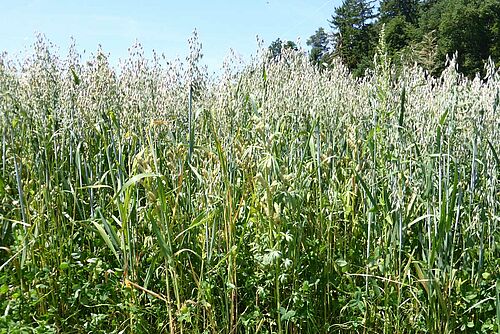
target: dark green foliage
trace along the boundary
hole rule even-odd
[[[500,60],[500,0],[475,0],[471,1],[461,0],[381,0],[378,12],[374,12],[371,0],[345,0],[340,7],[336,8],[330,23],[333,31],[330,38],[333,42],[333,47],[328,57],[324,57],[322,44],[312,42],[326,38],[324,31],[318,31],[310,39],[311,51],[310,55],[312,63],[317,63],[321,59],[326,62],[331,62],[331,55],[339,57],[356,76],[363,75],[365,69],[373,66],[374,47],[377,43],[383,27],[386,51],[394,64],[400,65],[404,62],[420,64],[433,75],[438,76],[444,68],[447,60],[457,55],[457,63],[460,72],[470,77],[478,73],[485,75],[485,64],[490,57],[497,65]]]
[[[380,21],[384,23],[389,21],[397,17],[402,17],[407,22],[411,24],[415,24],[418,18],[419,4],[418,0],[382,0],[380,4]]]
[[[396,16],[388,22],[385,26],[385,36],[386,42],[391,54],[394,54],[398,51],[402,50],[406,47],[412,42],[415,35],[415,28],[412,24],[405,20],[404,16]]]
[[[427,31],[436,30],[437,32],[438,51],[440,59],[443,63],[446,56],[450,56],[457,52],[458,54],[458,63],[460,71],[467,75],[471,76],[478,72],[484,73],[484,65],[490,55],[496,61],[500,60],[500,52],[499,48],[500,38],[500,2],[496,1],[462,1],[442,0],[430,8],[429,15],[423,16],[421,20],[423,29]]]
[[[329,60],[329,35],[325,32],[324,28],[320,27],[315,33],[314,35],[310,36],[307,41],[307,45],[311,47],[310,55],[310,59],[313,64],[318,65],[323,62],[327,63]]]
[[[383,26],[384,28],[384,36],[388,54],[392,59],[394,64],[400,64],[402,57],[410,52],[410,48],[418,39],[418,30],[416,24],[418,17],[419,2],[415,0],[383,0],[380,5],[379,18],[377,22],[377,29],[380,34]]]
[[[376,34],[373,23],[376,16],[373,11],[373,1],[367,0],[345,0],[341,6],[335,9],[335,13],[329,22],[333,30],[334,54],[342,59],[342,60],[353,73],[358,76],[364,74],[364,72],[369,66],[374,54],[374,45],[376,45]]]
[[[269,56],[270,58],[275,60],[279,60],[284,50],[293,50],[297,52],[298,48],[295,42],[291,41],[283,41],[279,38],[272,42],[268,48],[269,52]]]

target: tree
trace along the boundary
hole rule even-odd
[[[295,42],[291,41],[283,41],[279,38],[276,39],[276,40],[272,42],[268,48],[269,52],[269,57],[274,60],[279,60],[284,50],[293,50],[297,52],[298,48]]]
[[[357,76],[362,75],[371,62],[374,54],[374,46],[376,43],[376,37],[373,20],[377,17],[373,12],[373,0],[344,0],[343,4],[335,9],[335,13],[329,22],[334,32],[334,42],[335,54],[339,56],[342,60],[353,72]]]
[[[379,34],[384,26],[384,37],[385,49],[395,65],[405,61],[417,62],[426,68],[432,75],[439,75],[445,64],[446,58],[458,53],[457,63],[460,71],[466,75],[472,76],[479,72],[484,74],[484,66],[490,56],[495,63],[500,62],[500,0],[380,0],[380,13],[374,13],[373,4],[375,0],[343,0],[342,6],[336,8],[329,22],[334,34],[329,36],[321,27],[306,41],[312,48],[310,53],[311,61],[316,64],[329,61],[330,56],[338,56],[355,76],[363,75],[367,67],[373,66],[373,57]]]
[[[384,25],[385,27],[385,33],[384,37],[388,53],[394,64],[399,64],[401,59],[401,55],[407,54],[410,46],[420,40],[418,32],[417,23],[419,15],[419,4],[418,0],[381,0],[380,5],[379,19],[377,22],[377,30],[379,33]]]
[[[419,24],[424,33],[435,29],[437,33],[438,56],[442,64],[444,64],[446,56],[450,56],[457,52],[458,56],[457,60],[460,71],[469,76],[475,75],[475,73],[484,71],[484,64],[490,56],[495,61],[500,61],[500,2],[496,0],[438,0],[431,3],[426,14],[422,16]]]
[[[329,35],[325,32],[324,28],[320,27],[316,31],[314,35],[310,36],[307,41],[307,45],[311,47],[310,55],[310,59],[313,64],[318,65],[323,62],[329,63],[328,57],[329,53]]]
[[[419,4],[418,0],[382,0],[380,4],[380,22],[385,23],[397,17],[403,17],[405,21],[411,24],[415,24],[418,19]]]

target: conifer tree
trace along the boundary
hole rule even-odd
[[[311,47],[310,55],[310,59],[313,64],[317,65],[323,62],[327,63],[329,62],[328,58],[329,54],[329,35],[325,32],[324,28],[320,27],[316,31],[314,35],[310,36],[307,41],[307,45]]]
[[[374,46],[377,40],[374,28],[374,20],[376,17],[373,10],[373,0],[344,0],[343,4],[339,7],[335,9],[335,13],[329,22],[334,32],[333,38],[334,40],[334,51],[353,72],[356,75],[362,75],[364,71],[372,62]]]

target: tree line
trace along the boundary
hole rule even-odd
[[[374,56],[380,41],[384,41],[385,51],[393,64],[398,65],[405,63],[417,63],[426,69],[431,75],[439,75],[445,66],[447,57],[451,57],[456,54],[459,71],[468,76],[473,76],[477,73],[484,74],[485,63],[491,58],[495,62],[500,61],[500,0],[381,0],[376,8],[376,0],[344,0],[340,6],[335,8],[330,20],[328,20],[329,28],[319,27],[307,41],[307,45],[311,48],[309,52],[310,60],[322,68],[330,65],[335,57],[339,57],[355,76],[362,76],[368,69],[373,67]],[[278,57],[283,48],[297,48],[294,42],[277,40],[269,46],[271,57]]]

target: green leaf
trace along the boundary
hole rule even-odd
[[[166,242],[164,237],[157,223],[155,218],[151,217],[150,218],[152,225],[153,232],[154,232],[157,238],[159,246],[160,246],[160,251],[164,257],[167,261],[171,261],[172,260],[171,251],[169,246]]]
[[[496,285],[496,305],[497,321],[497,325],[498,331],[500,334],[500,280],[497,280]]]
[[[406,95],[406,91],[405,86],[403,86],[401,94],[401,102],[399,119],[398,124],[401,129],[403,126],[404,117],[405,107]]]
[[[282,321],[286,321],[289,320],[295,316],[296,312],[292,310],[288,311],[282,315],[281,319]]]
[[[344,267],[348,265],[348,263],[343,259],[337,259],[336,262],[340,267]]]
[[[102,214],[101,210],[99,208],[98,212],[101,218],[101,220],[103,224],[103,226],[112,243],[114,247],[119,249],[119,241],[118,237],[115,232],[113,228],[104,217]]]
[[[142,173],[133,176],[122,186],[115,196],[115,199],[122,193],[126,190],[133,185],[134,185],[141,180],[145,178],[160,177],[162,176],[160,174],[152,173]]]
[[[376,201],[369,188],[362,177],[355,171],[356,176],[357,180],[361,183],[362,187],[365,191],[369,199],[372,204],[374,212],[377,212],[378,210],[378,206]]]
[[[70,69],[75,85],[79,85],[81,81],[80,80],[73,67],[70,68]]]
[[[5,194],[5,184],[2,178],[0,176],[0,197],[3,197]]]
[[[487,141],[488,145],[490,148],[492,152],[494,158],[497,165],[500,165],[500,160],[496,151],[492,143],[488,140]]]
[[[106,244],[110,249],[113,253],[117,259],[120,264],[121,262],[119,256],[113,244],[105,230],[100,224],[93,220],[92,221],[93,225],[94,225],[105,242]]]

